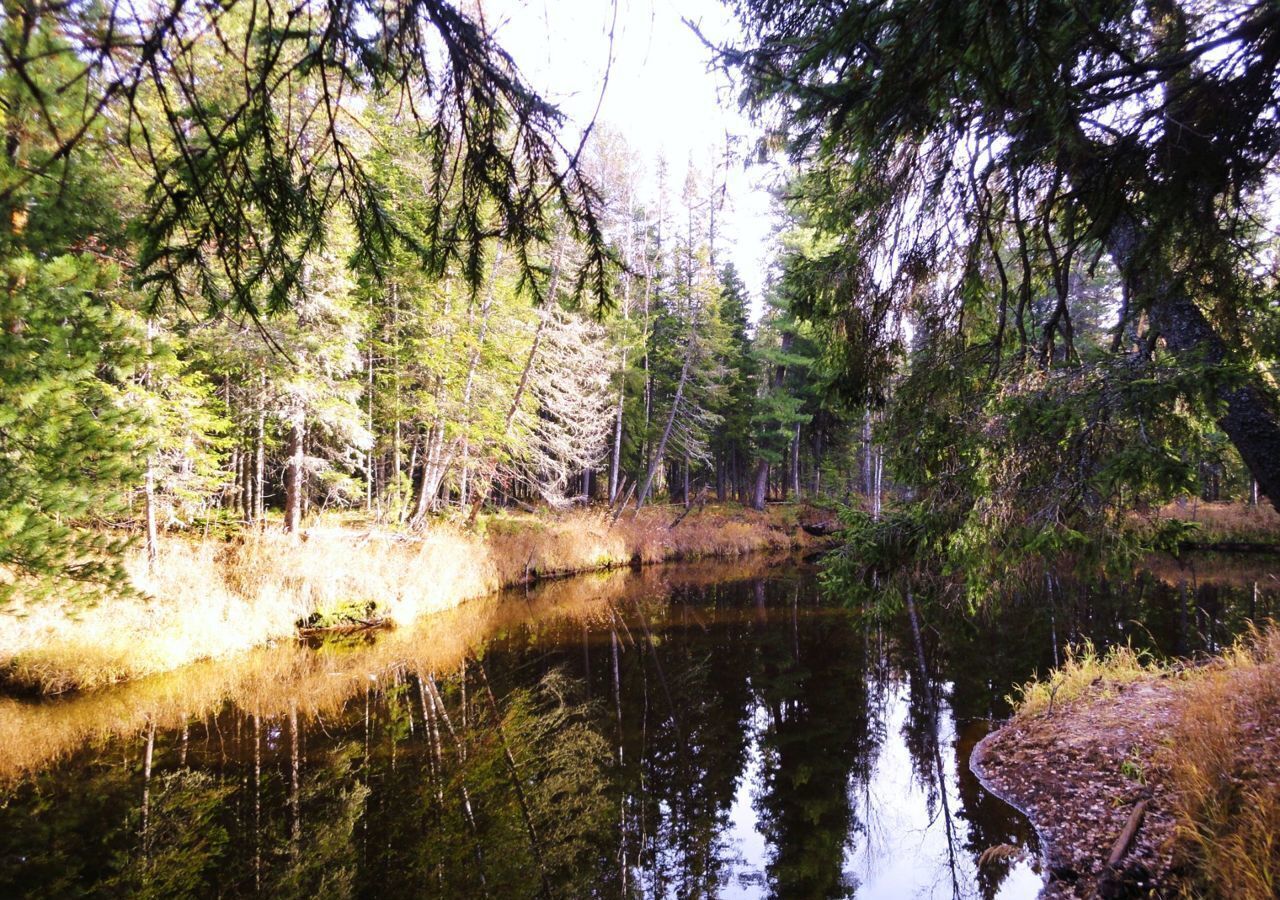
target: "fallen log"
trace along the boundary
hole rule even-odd
[[[325,626],[302,626],[297,629],[298,636],[303,638],[333,635],[344,635],[357,633],[365,631],[390,627],[391,621],[385,618],[375,618],[366,620],[362,619]]]
[[[1119,836],[1113,846],[1107,861],[1107,866],[1116,867],[1127,853],[1141,825],[1149,801],[1143,799],[1136,804]]]

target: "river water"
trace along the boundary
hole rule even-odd
[[[1186,571],[1142,576],[1122,585],[1047,582],[1045,594],[1010,597],[1000,617],[948,620],[927,611],[919,652],[905,621],[865,617],[822,595],[811,568],[691,564],[581,577],[475,603],[408,628],[306,646],[288,644],[96,694],[47,702],[0,701],[0,897],[156,896],[387,897],[1034,897],[1041,884],[1038,844],[1026,819],[982,788],[967,767],[972,745],[1002,716],[1011,685],[1054,663],[1070,640],[1129,641],[1170,653],[1212,649],[1277,603],[1274,576],[1208,581]]]

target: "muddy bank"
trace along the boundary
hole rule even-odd
[[[1180,874],[1172,852],[1176,821],[1164,781],[1151,769],[1150,762],[1177,718],[1177,700],[1166,683],[1156,681],[1131,685],[1109,697],[1096,697],[1048,717],[1015,719],[982,740],[975,749],[970,766],[987,787],[1027,815],[1040,833],[1048,878],[1043,897],[1143,896],[1154,885],[1164,885],[1172,897]],[[1120,873],[1110,873],[1099,892],[1099,879],[1108,874],[1106,862],[1136,805],[1147,800],[1141,826],[1121,862]],[[1128,891],[1107,892],[1117,874]]]

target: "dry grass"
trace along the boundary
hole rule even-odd
[[[615,526],[602,511],[581,510],[554,517],[492,517],[475,533],[441,523],[422,533],[358,530],[321,522],[300,539],[270,531],[227,543],[172,537],[164,539],[156,565],[149,571],[140,555],[129,561],[134,580],[148,599],[116,600],[86,610],[48,601],[0,613],[0,666],[9,684],[49,694],[94,687],[170,670],[201,659],[215,658],[293,636],[297,622],[313,614],[369,604],[374,615],[402,624],[514,585],[550,576],[674,559],[739,556],[765,550],[789,549],[805,542],[805,534],[793,526],[794,511],[774,510],[764,513],[713,507],[689,515],[676,529],[669,528],[677,513],[659,506],[623,516]]]
[[[581,624],[612,622],[620,605],[664,596],[674,587],[694,587],[765,575],[778,559],[767,554],[738,561],[706,561],[671,567],[603,571],[578,578],[543,582],[523,593],[519,604],[502,594],[491,594],[378,636],[376,641],[342,641],[313,648],[293,640],[195,664],[103,691],[91,691],[35,702],[0,697],[0,785],[42,768],[89,742],[113,736],[139,734],[150,722],[163,729],[178,729],[191,720],[217,714],[229,700],[241,708],[270,718],[287,713],[292,706],[304,715],[330,718],[371,686],[408,672],[453,672],[490,637],[528,623],[536,633],[542,624],[566,620]]]
[[[1044,679],[1033,679],[1015,689],[1015,696],[1007,699],[1019,717],[1029,717],[1048,712],[1086,696],[1093,696],[1095,691],[1100,689],[1104,697],[1111,697],[1111,689],[1117,685],[1129,684],[1157,673],[1160,668],[1145,652],[1135,650],[1129,645],[1113,647],[1100,655],[1090,641],[1085,641],[1081,646],[1067,648],[1065,663]]]
[[[1173,519],[1197,523],[1199,530],[1191,539],[1208,543],[1225,542],[1280,542],[1280,513],[1265,499],[1256,507],[1243,503],[1211,503],[1187,501],[1171,503],[1155,511],[1154,519]]]
[[[1209,667],[1186,683],[1176,726],[1163,755],[1174,802],[1180,841],[1197,878],[1187,887],[1189,896],[1268,900],[1280,895],[1280,750],[1275,743],[1280,737],[1280,629],[1272,628],[1263,634],[1255,634],[1227,654],[1221,665]]]

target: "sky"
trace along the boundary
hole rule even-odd
[[[483,17],[502,47],[510,53],[530,84],[567,115],[564,144],[574,148],[599,105],[598,121],[621,134],[645,163],[645,177],[652,178],[658,156],[665,157],[677,192],[689,159],[705,173],[723,152],[727,135],[741,139],[736,145],[745,151],[754,145],[758,131],[737,108],[737,93],[723,73],[709,71],[710,52],[681,18],[695,22],[710,40],[723,41],[739,34],[735,21],[717,0],[484,0]],[[729,255],[752,294],[754,311],[759,315],[761,290],[771,252],[774,217],[768,187],[778,176],[772,167],[739,163],[730,166],[722,222]]]

